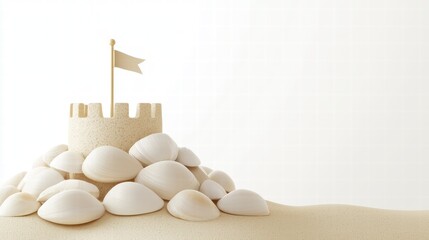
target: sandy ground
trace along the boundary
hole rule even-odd
[[[324,205],[297,207],[287,206],[269,202],[269,207],[271,211],[271,215],[267,217],[247,217],[222,214],[218,219],[207,222],[190,222],[177,219],[169,215],[166,209],[150,214],[131,217],[119,217],[107,213],[100,219],[92,223],[76,226],[62,226],[47,222],[41,219],[35,214],[24,217],[0,217],[0,239],[100,239],[104,240],[113,239],[213,239],[341,239],[384,239],[388,240],[399,239],[429,239],[429,211],[401,211],[385,210],[362,207],[342,205]]]

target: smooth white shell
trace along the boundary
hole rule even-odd
[[[22,180],[26,174],[26,172],[24,171],[14,175],[7,180],[2,183],[2,186],[6,186],[9,185],[17,187]]]
[[[164,205],[164,201],[154,192],[147,187],[139,183],[131,182],[125,182],[117,185],[112,188],[106,195],[103,201],[105,207],[107,211],[113,214],[118,215],[136,215],[148,213],[157,211],[161,209]]]
[[[218,201],[217,205],[221,211],[231,214],[240,215],[250,215],[254,216],[265,215],[269,215],[270,211],[269,212],[268,206],[265,200],[260,196],[256,193],[248,190],[240,189],[231,192]]]
[[[188,168],[190,171],[196,178],[200,184],[202,183],[209,178],[208,176],[201,167],[197,166],[199,167],[188,167]]]
[[[59,170],[69,173],[82,173],[82,166],[84,159],[83,155],[81,153],[70,151],[65,151],[60,154],[53,159],[50,164],[50,167]]]
[[[170,214],[178,218],[191,221],[205,221],[212,220],[219,217],[220,213],[218,209],[214,203],[206,196],[198,191],[192,190],[183,190],[177,194],[171,199],[167,205],[167,209]]]
[[[218,200],[225,196],[227,194],[225,190],[221,185],[214,181],[209,179],[205,180],[200,186],[200,191],[212,200]]]
[[[43,156],[45,155],[41,155],[40,157],[33,161],[32,166],[32,168],[41,167],[47,167],[50,166],[43,161]]]
[[[38,171],[32,172],[28,178],[26,180],[25,184],[22,189],[22,192],[24,192],[28,193],[32,195],[36,198],[38,197],[40,193],[49,187],[54,185],[64,180],[63,176],[55,170],[50,168],[43,168]]]
[[[82,169],[85,176],[95,181],[105,183],[120,182],[132,179],[137,175],[142,168],[142,166],[137,160],[127,153],[120,149],[115,147],[109,146],[102,146],[91,151],[85,160],[82,166]]]
[[[49,167],[45,167],[41,166],[42,167],[37,167],[33,168],[26,173],[18,185],[17,188],[21,191],[23,188],[28,179],[30,179],[37,174],[42,171],[46,169],[49,169]]]
[[[235,186],[234,182],[231,177],[224,172],[223,171],[215,170],[208,175],[210,179],[220,184],[226,191],[226,192],[230,192],[234,190],[235,190]]]
[[[160,161],[149,166],[141,170],[134,181],[141,183],[153,190],[160,197],[165,200],[169,200],[175,195],[179,192],[185,189],[191,189],[198,190],[199,184],[197,180],[194,176],[186,167],[179,163],[174,161]]]
[[[38,195],[37,201],[44,202],[48,200],[51,197],[58,193],[66,190],[77,189],[85,191],[97,198],[99,197],[99,190],[95,185],[82,180],[74,179],[68,179],[70,180],[65,180],[58,183],[46,189]]]
[[[151,164],[157,162],[165,160],[176,160],[178,153],[178,149],[177,145],[167,134],[161,133],[157,133],[146,136],[138,141],[130,148],[129,153],[141,162],[146,166]]]
[[[188,167],[195,167],[200,165],[201,163],[200,159],[198,157],[194,152],[187,148],[183,147],[179,149],[178,154],[176,161]]]
[[[0,207],[0,216],[23,216],[31,214],[35,212],[39,209],[40,205],[33,196],[27,193],[19,192],[14,194],[13,194],[6,199]]]
[[[43,154],[42,157],[43,162],[45,162],[48,166],[52,160],[57,156],[63,152],[67,151],[69,146],[62,144],[53,147]]]
[[[38,211],[38,215],[42,218],[48,221],[60,224],[68,225],[72,225],[81,224],[93,221],[103,216],[105,210],[102,204],[93,196],[86,191],[78,190],[67,190],[57,194],[50,198],[42,205]]]
[[[11,185],[6,185],[8,186],[4,186],[0,187],[0,205],[10,196],[15,193],[19,192],[19,191],[16,187]]]

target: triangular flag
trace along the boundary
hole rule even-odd
[[[121,68],[127,70],[139,73],[141,74],[142,73],[140,68],[139,68],[138,64],[144,61],[144,59],[136,58],[116,50],[115,51],[115,67]]]

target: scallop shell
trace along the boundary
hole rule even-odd
[[[198,191],[192,190],[183,190],[177,194],[171,199],[167,205],[167,209],[169,213],[175,217],[186,220],[193,221],[207,221],[215,219],[219,217],[220,213],[218,209],[214,203],[206,196]]]
[[[202,183],[209,178],[208,176],[201,167],[188,167],[188,168],[191,172],[196,178],[200,184]]]
[[[198,157],[194,152],[187,148],[183,147],[179,149],[178,154],[176,161],[188,167],[196,167],[200,165],[201,163],[200,159]]]
[[[145,186],[139,183],[131,182],[125,182],[117,185],[110,190],[106,195],[103,202],[106,209],[109,212],[116,215],[138,215],[157,211],[161,209],[164,205],[164,201],[154,192]]]
[[[19,192],[14,194],[13,194],[6,199],[0,207],[0,216],[23,216],[31,214],[35,212],[39,209],[40,205],[33,196],[27,193]]]
[[[48,221],[59,224],[70,225],[82,224],[96,220],[103,216],[105,210],[102,204],[92,195],[85,191],[73,189],[75,190],[67,190],[59,193],[50,198],[42,205],[38,211],[38,215],[42,218]]]
[[[200,186],[200,191],[212,200],[218,200],[225,196],[227,194],[225,190],[221,185],[214,181],[209,179],[205,180]]]
[[[51,161],[50,166],[51,167],[55,169],[69,173],[82,173],[82,165],[84,160],[84,156],[80,153],[71,151],[67,151],[63,152],[57,156]]]
[[[22,180],[26,174],[27,172],[24,171],[19,173],[11,177],[7,180],[2,183],[2,186],[6,186],[9,185],[17,187]]]
[[[146,166],[147,166],[153,163],[165,160],[175,160],[178,155],[178,149],[177,145],[167,134],[161,133],[157,133],[146,136],[138,141],[130,148],[129,153],[141,162]]]
[[[19,191],[16,187],[11,185],[6,185],[8,186],[4,186],[0,187],[0,205],[10,196],[15,193],[19,192]]]
[[[42,155],[42,161],[49,165],[52,160],[57,156],[63,152],[67,151],[69,146],[62,144],[53,147],[46,152]]]
[[[221,211],[231,214],[240,215],[249,215],[256,216],[269,215],[270,211],[269,212],[268,206],[265,200],[260,196],[256,193],[248,190],[240,189],[231,192],[218,201],[217,205]]]
[[[82,170],[86,177],[98,182],[109,183],[127,181],[125,180],[133,179],[139,172],[142,168],[141,164],[129,154],[118,148],[110,146],[102,146],[91,151],[85,160],[82,166]]]
[[[160,197],[165,200],[169,200],[176,194],[181,191],[185,189],[191,189],[198,190],[199,184],[197,180],[194,176],[186,167],[179,163],[174,161],[162,161],[153,164],[141,170],[134,181],[141,183],[153,190]]]
[[[66,190],[77,189],[85,191],[97,198],[99,197],[99,190],[95,185],[82,180],[74,179],[68,179],[70,180],[65,180],[54,185],[46,189],[42,192],[40,194],[37,199],[37,201],[44,202],[48,200],[51,197],[58,193]]]
[[[208,175],[210,179],[220,184],[226,191],[226,192],[230,192],[234,190],[235,190],[235,186],[234,182],[225,172],[217,170],[215,170]]]
[[[46,168],[42,167],[43,168],[38,171],[32,172],[28,178],[26,180],[25,184],[22,189],[22,192],[24,192],[28,193],[32,195],[36,198],[38,197],[40,193],[49,187],[54,185],[64,180],[63,176],[55,170],[50,168]]]

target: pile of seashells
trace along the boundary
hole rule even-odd
[[[232,179],[224,172],[200,166],[200,159],[188,148],[178,148],[176,143],[166,134],[157,133],[148,136],[136,142],[127,153],[120,149],[110,146],[102,146],[95,149],[85,158],[81,153],[69,151],[67,145],[60,145],[53,148],[41,156],[35,163],[30,171],[18,173],[0,187],[0,216],[24,216],[37,212],[41,218],[54,223],[68,225],[82,224],[101,218],[106,211],[112,214],[121,216],[146,214],[162,209],[167,201],[167,209],[170,214],[178,218],[191,221],[206,221],[215,219],[220,216],[220,211],[230,214],[258,216],[269,215],[269,211],[266,201],[256,193],[248,190],[235,190],[235,185]],[[96,182],[105,183],[117,183],[106,195],[102,201],[99,200],[100,192],[96,185],[79,179],[74,179],[74,175],[82,173],[88,178]]]

